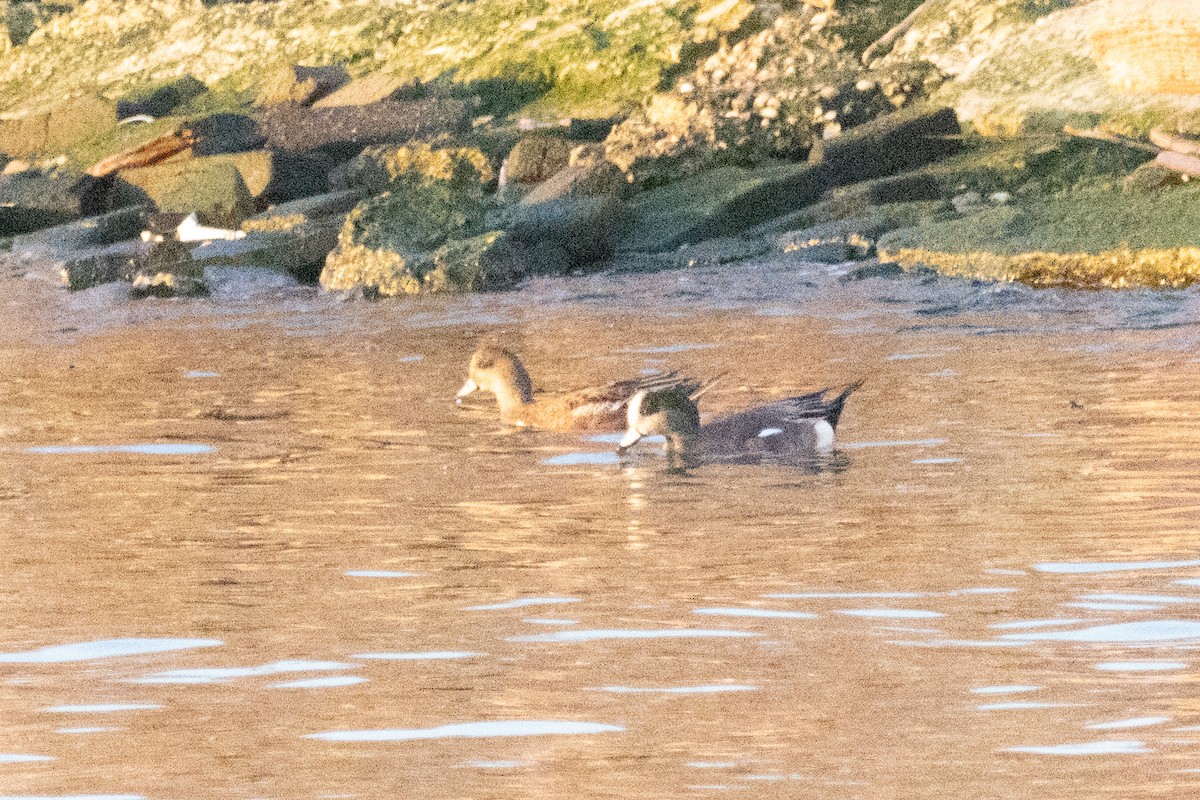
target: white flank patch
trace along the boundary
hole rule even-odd
[[[758,438],[765,438],[777,435],[783,432],[783,429],[771,427],[772,428],[766,428],[760,431],[757,435]]]
[[[817,438],[816,444],[816,448],[821,451],[829,450],[833,446],[834,440],[834,429],[827,420],[820,420],[815,422],[813,427]]]

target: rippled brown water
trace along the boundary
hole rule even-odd
[[[0,357],[0,538],[0,796],[184,798],[937,797],[1193,797],[1200,785],[1200,657],[1200,362],[1197,294],[1050,294],[907,278],[854,281],[786,266],[548,281],[508,295],[384,304],[335,303],[299,289],[240,301],[111,305],[101,296],[43,297],[31,286],[6,284]],[[537,384],[557,388],[667,367],[728,376],[704,401],[710,413],[865,375],[842,420],[838,464],[814,474],[777,466],[713,466],[671,475],[653,447],[618,465],[607,442],[574,435],[502,431],[486,401],[464,411],[451,404],[472,348],[492,336],[522,352]]]

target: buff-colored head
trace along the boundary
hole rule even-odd
[[[528,374],[515,354],[505,349],[496,346],[487,345],[481,347],[472,355],[468,369],[468,378],[455,397],[460,400],[476,391],[492,392],[503,405],[507,401],[529,403],[532,399],[532,385]]]

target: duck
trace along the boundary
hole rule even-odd
[[[865,382],[861,379],[854,382],[788,398],[741,411],[702,425],[697,404],[684,393],[671,386],[643,389],[634,394],[627,406],[627,430],[617,449],[618,455],[623,455],[645,436],[660,434],[665,437],[665,448],[671,468],[684,469],[712,462],[811,461],[831,452],[836,430],[846,399]]]
[[[534,393],[529,375],[517,355],[511,351],[494,345],[483,345],[475,351],[469,362],[467,379],[456,395],[456,403],[461,404],[464,398],[477,391],[491,392],[496,396],[502,423],[509,425],[559,431],[581,430],[619,431],[624,429],[629,418],[628,403],[636,394],[674,390],[693,404],[717,380],[700,381],[679,376],[676,372],[657,373],[643,378],[618,381],[603,385],[552,393]]]

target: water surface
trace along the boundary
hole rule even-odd
[[[384,303],[340,303],[307,289],[120,305],[103,293],[47,294],[30,282],[0,283],[0,451],[0,579],[5,623],[0,635],[0,792],[12,797],[261,798],[666,798],[735,793],[756,798],[1047,797],[1069,800],[1195,796],[1197,744],[1179,732],[1200,725],[1193,666],[1200,643],[1200,425],[1200,304],[1196,292],[1069,293],[917,277],[855,280],[848,270],[785,261],[728,268],[538,281],[516,293]],[[837,457],[816,465],[715,465],[671,473],[654,442],[617,461],[612,437],[503,430],[487,397],[455,407],[470,351],[485,339],[518,349],[539,387],[570,387],[665,369],[725,377],[702,401],[709,416],[865,376],[845,408]]]

